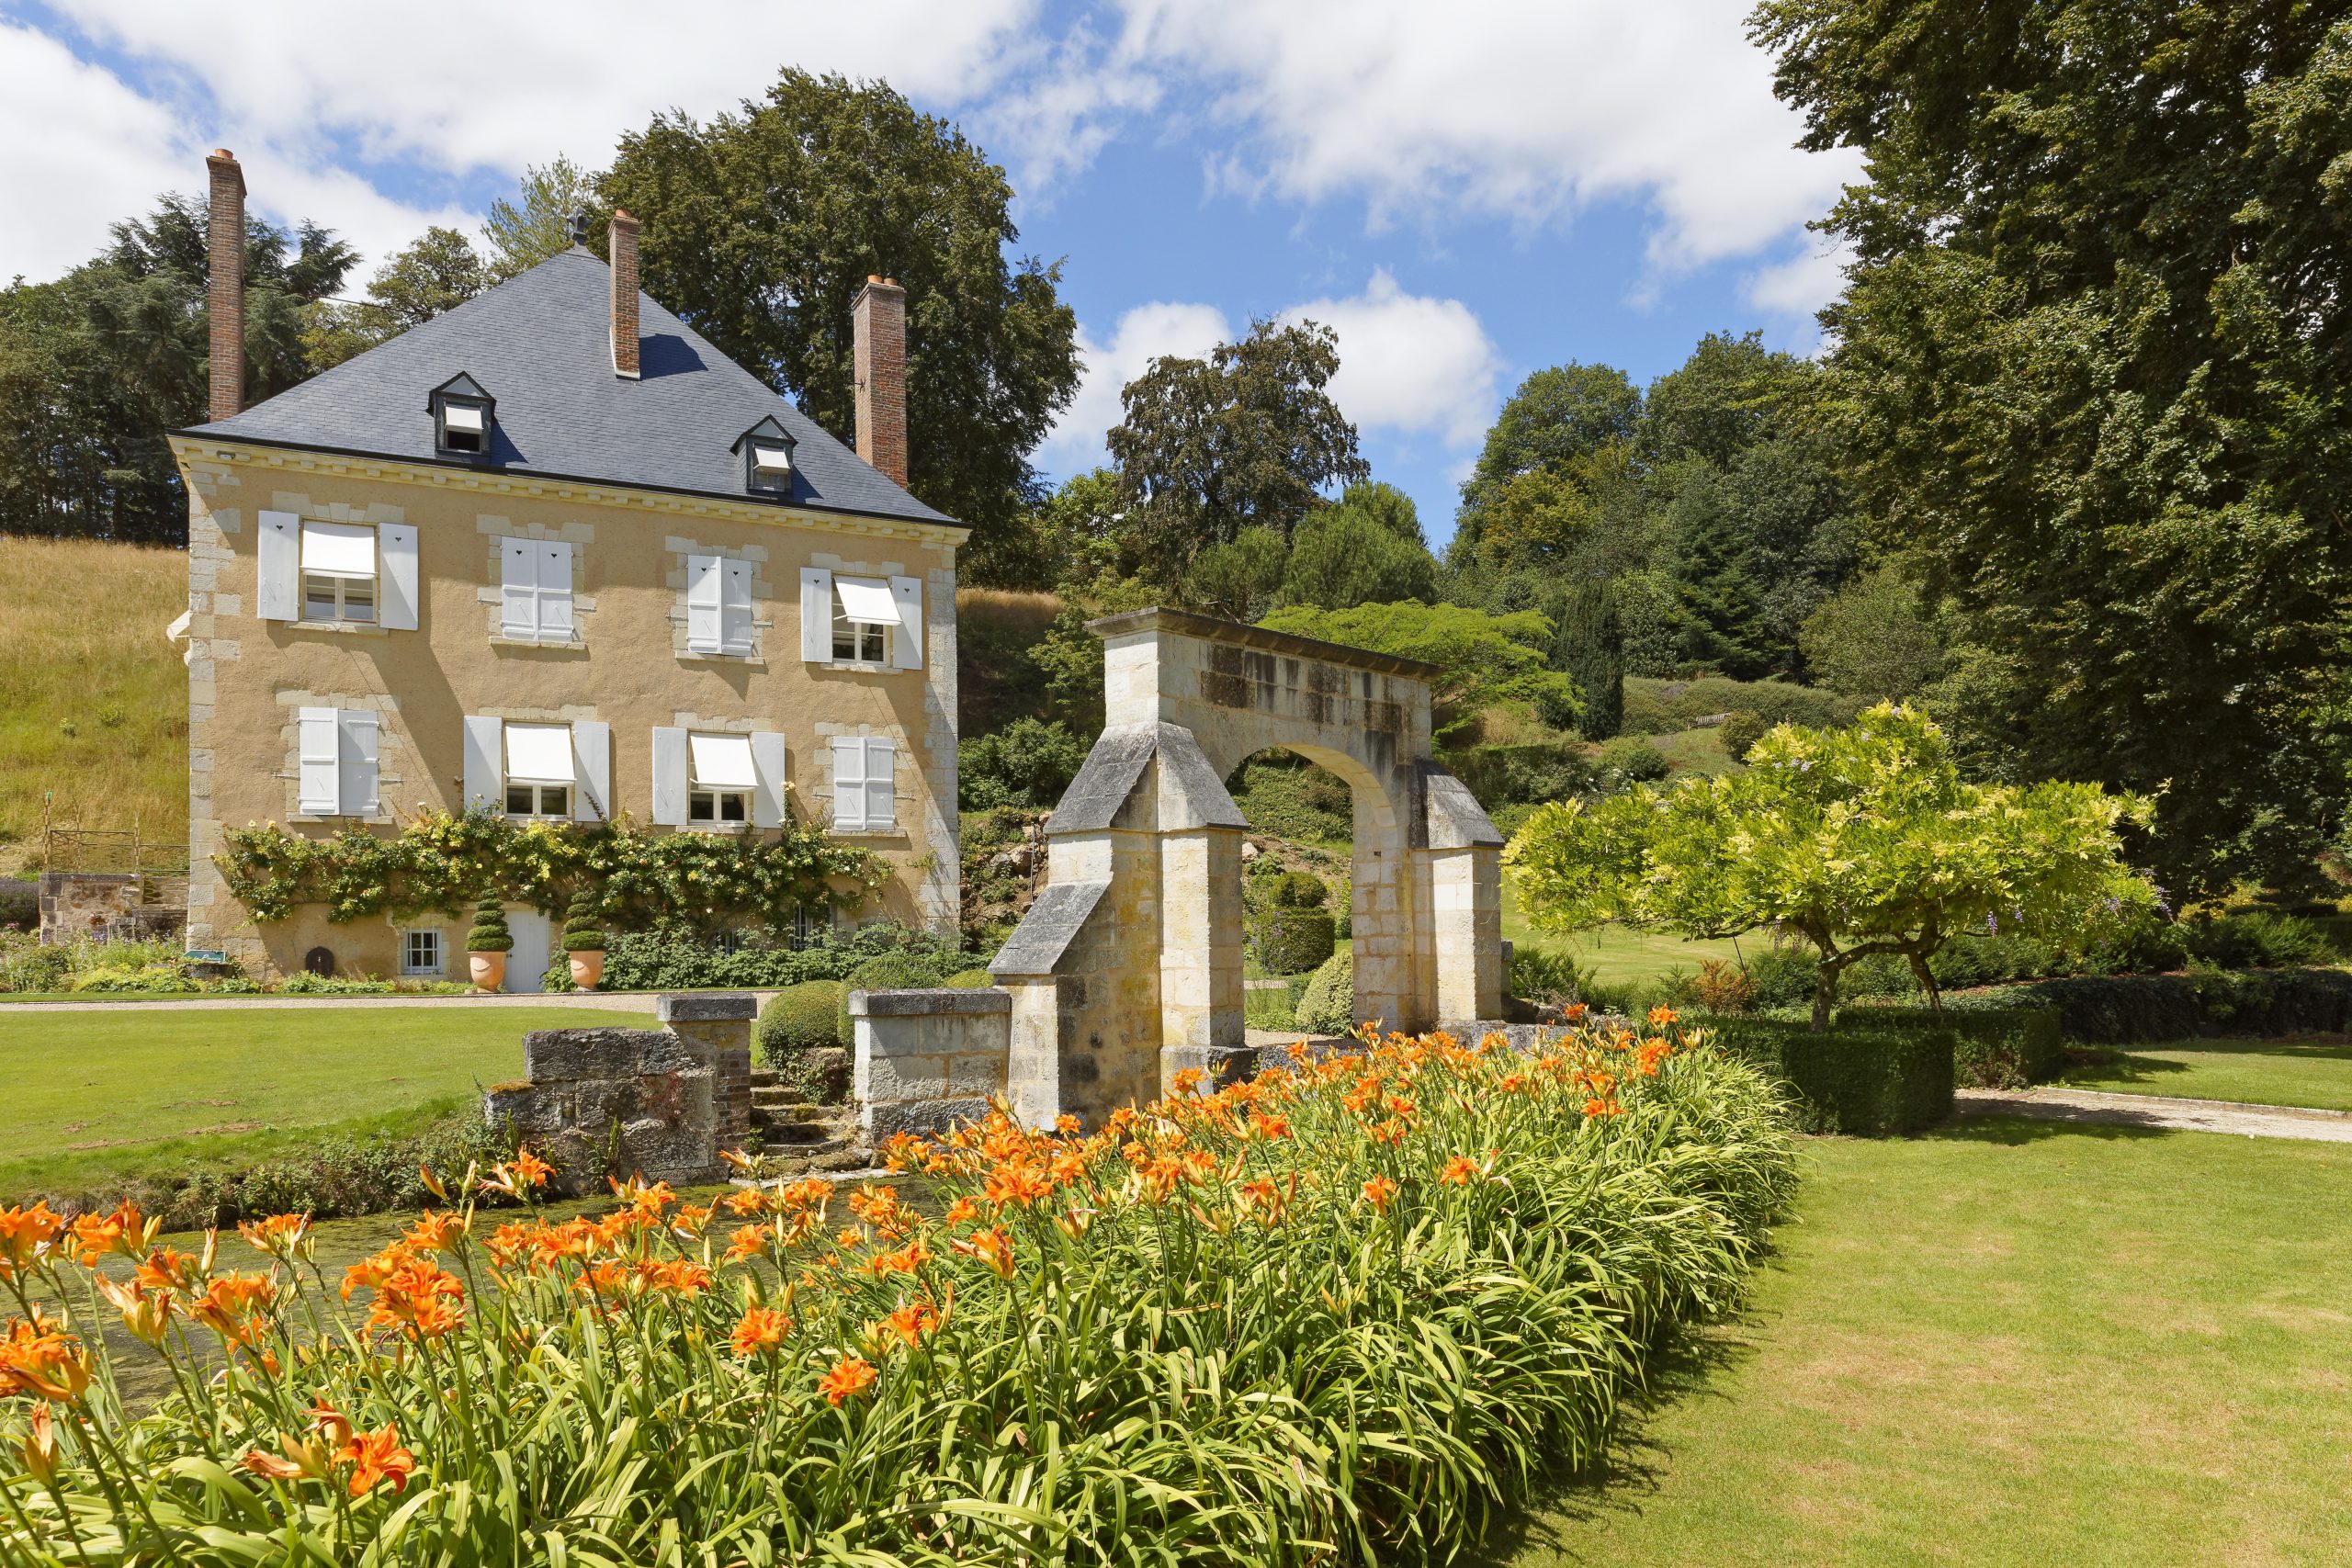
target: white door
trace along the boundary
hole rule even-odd
[[[543,976],[550,961],[553,930],[551,919],[533,909],[509,910],[507,921],[514,942],[505,974],[503,990],[515,993],[537,993],[543,990]]]

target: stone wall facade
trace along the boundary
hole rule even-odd
[[[1012,996],[1001,988],[986,987],[852,991],[847,1003],[855,1033],[852,1092],[857,1104],[861,1139],[872,1147],[899,1134],[938,1134],[958,1123],[979,1120],[1006,1091]]]
[[[553,1187],[565,1194],[594,1190],[609,1175],[682,1184],[715,1182],[726,1175],[720,1152],[741,1148],[750,1128],[750,1045],[756,999],[748,994],[693,994],[659,997],[656,1015],[663,1029],[588,1028],[531,1032],[524,1036],[526,1080],[492,1087],[485,1096],[484,1113],[494,1129],[505,1132],[556,1168]]]

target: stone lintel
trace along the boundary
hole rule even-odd
[[[656,1019],[662,1022],[698,1022],[753,1020],[757,1013],[757,999],[752,993],[707,993],[664,994],[657,998]]]
[[[1169,608],[1152,607],[1107,616],[1088,623],[1088,628],[1105,639],[1145,632],[1159,632],[1242,647],[1426,682],[1434,682],[1443,671],[1429,663]]]
[[[849,993],[848,1010],[853,1017],[877,1018],[1003,1013],[1010,1014],[1012,997],[1007,990],[992,987],[944,987],[878,990],[855,989]]]

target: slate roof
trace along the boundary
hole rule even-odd
[[[196,426],[187,434],[678,491],[783,504],[786,498],[747,491],[736,439],[763,417],[774,417],[796,439],[792,505],[954,525],[956,521],[917,501],[650,298],[640,293],[640,379],[615,375],[609,344],[610,268],[584,249],[573,247],[461,305],[232,418]],[[436,454],[429,393],[461,372],[469,375],[495,400],[495,441],[485,464]]]

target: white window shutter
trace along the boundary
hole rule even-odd
[[[924,640],[922,581],[912,577],[892,577],[889,581],[892,595],[902,623],[896,632],[892,663],[898,669],[921,670],[923,666]]]
[[[721,557],[698,555],[688,557],[687,578],[687,639],[689,650],[697,653],[718,653],[723,648],[722,615]]]
[[[341,745],[336,708],[303,706],[298,710],[298,808],[302,815],[320,817],[338,815],[340,807],[340,763]]]
[[[785,819],[785,801],[787,776],[786,738],[781,732],[754,732],[750,737],[756,784],[751,805],[752,826],[760,828],[781,828]]]
[[[467,809],[485,808],[492,812],[503,812],[503,721],[496,717],[468,716],[464,719],[464,804]]]
[[[836,738],[832,743],[832,828],[838,831],[862,831],[865,827],[865,741],[859,737]]]
[[[800,570],[800,657],[804,661],[825,662],[831,658],[832,574],[829,570],[804,568]]]
[[[583,822],[599,822],[610,820],[610,725],[601,721],[575,720],[571,727],[574,761],[573,820]]]
[[[379,716],[372,711],[339,709],[340,750],[338,814],[372,818],[379,813]]]
[[[262,620],[295,621],[300,618],[300,525],[297,513],[273,511],[260,511],[256,541],[255,613]]]
[[[723,561],[721,571],[722,607],[722,637],[724,651],[729,654],[748,655],[752,651],[752,568],[748,561],[728,558]]]
[[[572,590],[574,544],[567,542],[535,541],[532,547],[537,557],[537,636],[548,641],[571,641],[574,626]]]
[[[379,624],[388,630],[417,630],[419,626],[419,574],[417,529],[412,525],[382,524],[378,530],[380,568]]]
[[[688,732],[684,727],[657,727],[652,729],[652,818],[656,826],[684,827],[687,822],[688,765]]]
[[[865,740],[865,828],[871,831],[889,830],[895,827],[895,743],[892,739],[870,738]]]
[[[526,640],[537,635],[536,577],[537,563],[531,540],[506,537],[501,541],[502,591],[502,625],[504,637]]]

